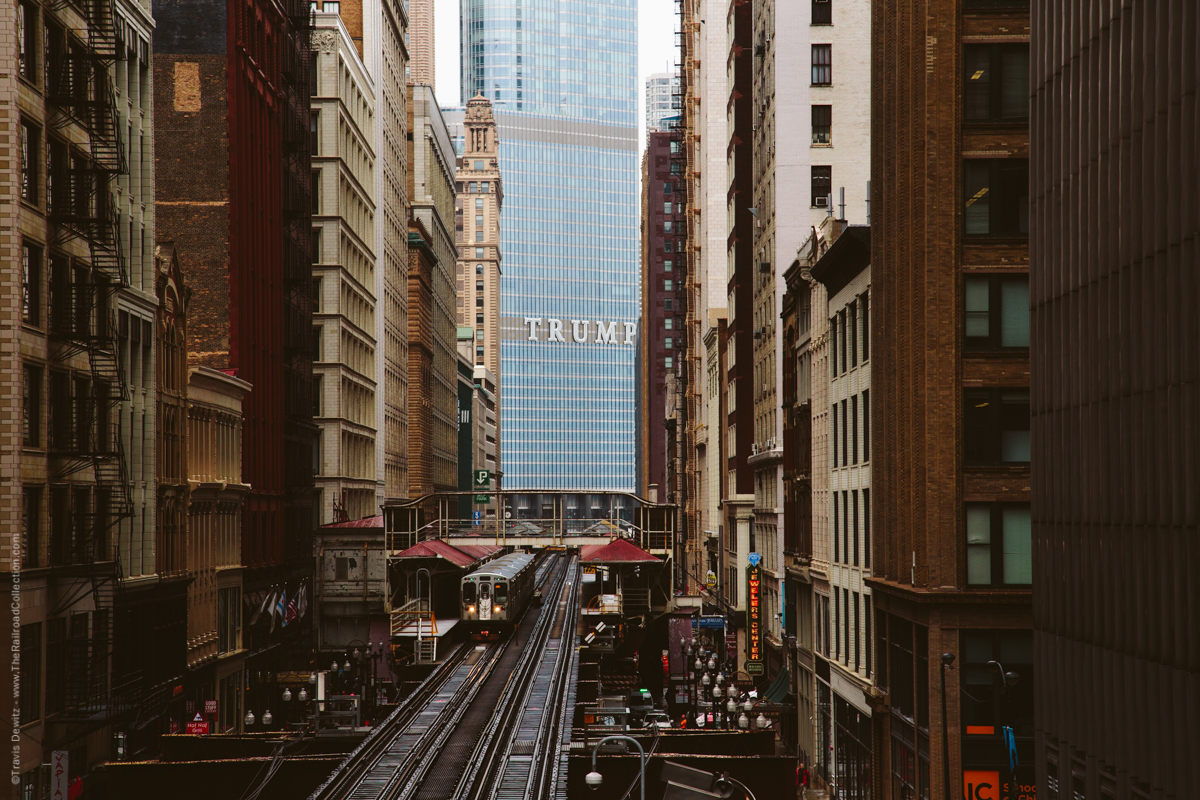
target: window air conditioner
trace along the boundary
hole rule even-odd
[[[828,203],[828,197],[824,196],[816,198],[815,206],[820,207],[826,207]]]
[[[758,445],[756,444],[752,444],[751,449],[751,455],[757,455],[758,453]]]

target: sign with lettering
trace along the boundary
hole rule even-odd
[[[473,484],[478,489],[490,487],[491,479],[491,475],[490,470],[483,469],[473,470]]]
[[[761,569],[756,558],[747,569],[747,623],[745,665],[745,671],[752,676],[762,675],[764,671],[763,656],[763,638],[761,596]]]
[[[207,715],[216,715],[218,712],[218,701],[215,699],[209,699],[205,701],[205,708],[204,713]]]
[[[523,317],[502,317],[501,322],[501,339],[523,339],[527,341],[630,346],[636,345],[637,321],[611,321],[580,319],[547,318],[527,316]]]
[[[964,800],[1001,800],[999,771],[991,770],[963,770],[963,790]]]
[[[69,755],[67,750],[56,750],[52,752],[51,773],[51,800],[67,800],[69,788]]]

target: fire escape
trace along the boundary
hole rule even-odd
[[[71,487],[90,487],[91,498],[78,503],[72,493],[69,530],[60,531],[51,563],[59,567],[64,587],[55,600],[49,616],[60,616],[90,595],[94,606],[90,635],[77,636],[73,619],[67,670],[69,677],[60,720],[68,725],[63,742],[108,724],[134,695],[110,684],[113,611],[119,590],[120,566],[112,530],[132,513],[132,488],[121,433],[119,404],[130,396],[118,348],[115,294],[129,282],[112,192],[114,177],[127,171],[110,69],[122,54],[112,0],[57,0],[51,8],[66,20],[70,11],[83,18],[85,30],[69,30],[50,53],[47,94],[50,124],[59,130],[74,126],[87,134],[87,147],[50,153],[49,215],[54,243],[61,247],[74,240],[86,243],[89,259],[76,259],[67,268],[51,269],[49,335],[59,363],[85,353],[90,375],[64,373],[51,383],[50,484],[76,477]],[[89,469],[95,474],[93,484],[79,482],[78,476]],[[66,514],[66,509],[52,507],[52,514]]]
[[[676,145],[672,154],[672,172],[680,176],[679,185],[682,200],[674,209],[674,225],[679,232],[679,305],[683,313],[683,328],[679,335],[680,356],[676,373],[676,451],[670,455],[676,463],[674,492],[682,512],[681,526],[683,534],[685,590],[689,595],[698,592],[703,583],[703,543],[700,539],[698,478],[696,443],[698,427],[702,421],[698,419],[702,357],[697,346],[702,339],[700,312],[701,282],[698,272],[698,248],[695,219],[699,212],[696,202],[698,174],[695,162],[696,137],[695,132],[696,49],[700,23],[696,15],[695,0],[676,0],[680,23],[677,35],[680,62],[677,66],[680,81],[672,96],[680,105],[680,113],[670,125]]]

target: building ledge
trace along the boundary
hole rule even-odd
[[[756,454],[752,455],[747,458],[747,464],[753,466],[765,465],[781,461],[783,457],[783,448],[780,446],[767,450],[761,450]]]
[[[954,587],[932,588],[916,587],[877,577],[864,577],[864,582],[877,594],[894,596],[911,602],[925,604],[981,604],[993,605],[1003,603],[1026,605],[1032,605],[1032,586],[1009,589],[979,589],[965,590]]]

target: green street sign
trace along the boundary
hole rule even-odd
[[[485,470],[473,470],[473,485],[477,488],[490,488],[491,478],[490,470],[483,469]]]
[[[487,503],[491,502],[491,495],[482,495],[476,494],[474,497],[474,503]]]

